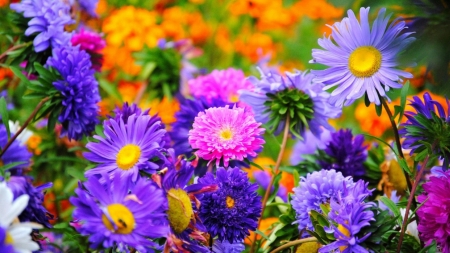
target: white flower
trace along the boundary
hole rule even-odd
[[[414,237],[420,242],[419,235],[417,227],[417,223],[418,222],[414,221],[410,223],[409,223],[406,230],[406,233]],[[401,216],[403,219],[406,211],[406,209],[405,208],[400,208]]]
[[[7,187],[6,182],[0,182],[0,227],[6,231],[6,239],[5,243],[12,245],[15,251],[19,253],[30,253],[33,251],[39,250],[39,245],[31,239],[31,235],[32,229],[42,228],[42,226],[38,224],[29,222],[19,223],[17,218],[21,212],[25,209],[28,204],[29,199],[29,195],[21,195],[15,201],[12,191]]]
[[[17,138],[17,140],[19,140],[22,145],[26,145],[27,142],[33,134],[33,132],[25,128]],[[18,121],[14,122],[13,121],[9,121],[9,127],[12,134],[19,132],[20,126]]]

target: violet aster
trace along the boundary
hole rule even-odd
[[[171,130],[169,133],[170,137],[173,142],[173,147],[177,156],[183,154],[189,157],[194,153],[189,143],[188,138],[189,131],[191,130],[195,119],[199,113],[204,111],[212,107],[222,107],[227,104],[219,98],[209,101],[205,98],[201,97],[193,99],[186,98],[182,96],[177,96],[180,104],[180,110],[177,112],[175,114],[176,121],[171,125]]]
[[[401,33],[406,28],[405,22],[397,19],[388,24],[390,15],[385,16],[386,9],[382,8],[379,12],[371,27],[368,20],[369,8],[360,8],[360,23],[351,9],[347,11],[348,16],[341,21],[329,26],[332,30],[331,36],[319,39],[318,43],[324,49],[313,49],[311,63],[318,63],[330,67],[324,70],[311,70],[312,74],[316,75],[315,81],[326,84],[325,90],[338,86],[331,93],[330,102],[338,106],[349,105],[362,96],[366,95],[369,101],[379,105],[380,101],[379,96],[388,98],[386,92],[393,88],[400,88],[402,80],[400,77],[410,78],[414,77],[410,73],[397,69],[398,64],[397,60],[399,53],[415,38],[409,37],[412,33]]]
[[[234,103],[239,101],[239,97],[237,93],[239,89],[250,89],[252,85],[246,78],[244,74],[241,70],[231,68],[223,70],[214,70],[210,73],[206,75],[200,76],[194,79],[189,80],[188,83],[191,94],[195,97],[205,97],[209,101],[219,98],[224,101]]]
[[[86,12],[91,16],[93,17],[97,17],[96,11],[98,3],[98,0],[78,0],[78,2],[80,6],[81,9]]]
[[[22,145],[20,141],[15,139],[10,146],[0,158],[0,165],[6,165],[17,162],[24,162],[9,169],[12,174],[21,174],[21,169],[27,168],[30,164],[30,160],[32,156],[25,145]],[[6,129],[4,125],[0,123],[0,147],[4,148],[8,141]]]
[[[86,51],[91,57],[92,64],[92,68],[97,71],[100,72],[103,62],[103,57],[101,53],[102,49],[107,45],[105,41],[100,34],[92,31],[86,30],[82,27],[81,30],[73,35],[71,39],[71,44],[74,46],[80,45],[80,49]]]
[[[252,90],[240,90],[240,100],[251,107],[255,115],[255,119],[259,122],[266,124],[269,131],[273,132],[277,135],[281,133],[285,126],[288,118],[290,123],[290,132],[300,139],[308,127],[317,137],[319,137],[323,127],[331,131],[334,129],[328,122],[328,119],[340,116],[341,110],[328,103],[329,93],[322,91],[323,84],[312,82],[314,75],[306,72],[296,71],[292,73],[286,72],[286,76],[271,72],[265,73],[260,69],[261,79],[254,77],[249,77],[249,80],[254,86]]]
[[[100,96],[98,88],[98,83],[95,78],[94,71],[91,67],[91,62],[89,54],[77,47],[68,46],[53,50],[53,56],[48,59],[47,65],[52,67],[58,71],[62,78],[53,82],[54,87],[60,92],[62,101],[61,112],[58,119],[61,123],[63,127],[61,132],[61,136],[68,136],[68,138],[77,140],[81,139],[83,135],[88,134],[94,130],[95,126],[98,122],[97,118],[99,109],[97,104],[100,100]]]
[[[304,160],[303,156],[313,154],[319,149],[324,149],[328,143],[331,139],[331,133],[328,129],[324,129],[318,138],[310,131],[306,131],[303,137],[303,140],[298,140],[294,146],[290,157],[290,161],[291,165],[296,165]]]
[[[155,252],[151,249],[160,245],[150,240],[163,237],[168,233],[169,229],[165,213],[167,207],[166,200],[164,193],[153,181],[142,178],[138,180],[133,184],[123,183],[118,176],[111,180],[105,175],[105,184],[101,184],[96,177],[92,177],[75,189],[76,196],[69,199],[74,206],[73,218],[81,225],[77,229],[83,236],[89,236],[89,241],[93,249],[102,248],[114,248],[122,252],[129,252],[132,247],[140,252]]]
[[[107,120],[104,124],[104,133],[105,137],[95,135],[94,138],[99,142],[90,142],[85,147],[91,151],[84,154],[85,158],[92,162],[99,163],[96,167],[84,173],[88,177],[98,174],[108,174],[111,176],[118,175],[125,180],[130,180],[134,182],[138,179],[140,170],[149,173],[154,173],[160,166],[151,159],[160,157],[160,142],[166,131],[160,127],[161,122],[155,122],[150,127],[148,124],[153,118],[148,115],[140,115],[132,114],[128,119],[126,125],[121,117],[118,121],[114,119]]]
[[[217,185],[218,191],[203,194],[200,199],[201,203],[199,213],[199,217],[202,219],[203,223],[212,237],[217,237],[221,242],[226,240],[230,243],[234,243],[241,242],[245,237],[249,236],[250,232],[256,230],[258,220],[261,215],[261,198],[257,193],[258,185],[250,183],[246,173],[242,171],[237,167],[225,169],[221,167],[216,170],[216,177],[210,172],[199,179],[199,183],[207,185]]]
[[[215,160],[217,168],[222,160],[225,167],[228,167],[230,160],[236,160],[241,161],[248,157],[255,157],[265,142],[261,136],[265,129],[260,127],[261,123],[256,122],[253,115],[243,108],[235,107],[231,108],[228,106],[216,108],[210,108],[203,112],[200,112],[194,121],[193,129],[189,131],[189,142],[194,150],[198,150],[194,153],[211,163]]]
[[[43,191],[48,188],[52,187],[52,183],[47,183],[37,187],[34,187],[31,183],[31,179],[24,176],[11,176],[6,182],[8,187],[12,190],[15,199],[25,194],[29,196],[28,204],[24,211],[18,216],[19,220],[23,222],[27,221],[34,222],[41,224],[49,228],[53,227],[50,224],[48,220],[54,218],[43,205],[44,197]],[[1,177],[0,181],[2,181]]]
[[[326,146],[324,150],[329,157],[323,160],[319,158],[318,162],[323,169],[334,169],[339,172],[341,172],[345,176],[351,176],[356,179],[359,179],[364,176],[366,171],[364,165],[367,158],[367,146],[363,146],[364,138],[363,134],[354,136],[353,135],[350,129],[342,129],[331,134],[331,139]]]
[[[75,23],[70,14],[70,6],[66,1],[54,0],[23,0],[19,3],[13,3],[10,5],[11,9],[23,14],[25,18],[29,19],[28,26],[25,32],[25,36],[34,36],[33,43],[35,52],[41,52],[49,48],[57,48],[66,45],[70,40],[71,34],[66,32],[65,32],[64,26]]]
[[[438,102],[432,99],[429,93],[426,92],[423,96],[423,101],[418,96],[414,96],[410,104],[416,111],[406,111],[405,115],[407,119],[406,123],[402,124],[403,128],[399,132],[405,139],[403,143],[403,147],[411,150],[410,154],[417,154],[416,159],[424,159],[426,155],[431,153],[440,157],[443,161],[443,168],[447,169],[449,165],[450,151],[450,104],[448,100],[446,100],[448,109],[445,111],[443,106]],[[433,147],[433,150],[429,150],[429,147]]]
[[[332,252],[334,250],[338,250],[342,253],[350,253],[354,252],[367,253],[371,252],[360,244],[363,242],[370,236],[370,233],[360,234],[362,228],[370,225],[370,222],[375,220],[373,211],[369,209],[377,204],[370,202],[364,202],[365,200],[371,193],[367,188],[368,184],[361,180],[360,180],[351,187],[344,189],[344,192],[339,193],[336,199],[332,199],[330,205],[331,209],[329,213],[328,218],[332,221],[330,229],[334,230],[334,234],[336,241],[320,248],[318,252],[324,253]],[[337,226],[332,225],[337,223]]]
[[[222,241],[216,240],[214,243],[212,250],[213,253],[240,253],[244,251],[246,249],[245,248],[244,244],[240,242],[236,243],[230,243],[226,241]]]
[[[341,172],[337,172],[334,170],[321,170],[316,172],[310,173],[305,177],[300,177],[300,182],[298,187],[294,188],[294,194],[291,203],[296,213],[297,223],[300,230],[306,229],[313,230],[312,222],[310,221],[309,214],[310,210],[314,210],[321,213],[320,205],[329,203],[333,199],[338,199],[338,194],[342,194],[346,188],[352,187],[354,184],[352,177],[344,177]]]
[[[450,252],[450,171],[446,171],[443,175],[438,176],[431,176],[428,182],[422,185],[424,190],[423,194],[419,195],[418,200],[421,204],[417,212],[419,219],[418,230],[420,234],[420,238],[429,244],[433,240],[435,240],[442,252],[446,253]]]

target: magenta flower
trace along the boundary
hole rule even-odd
[[[191,94],[195,97],[205,97],[209,101],[214,100],[212,99],[220,98],[224,101],[233,103],[238,102],[239,98],[237,91],[241,89],[250,89],[252,85],[246,78],[244,74],[241,70],[237,70],[232,68],[229,68],[225,70],[214,70],[209,74],[192,79],[188,83]]]
[[[417,213],[420,219],[419,220],[418,230],[420,233],[420,238],[426,242],[436,241],[442,252],[446,253],[450,252],[450,171],[446,171],[442,176],[432,176],[429,181],[423,185],[424,193],[418,197],[418,201],[424,204],[418,209]]]
[[[92,64],[93,62],[92,68],[99,72],[103,63],[103,57],[100,51],[106,46],[106,42],[104,40],[101,35],[95,32],[86,30],[82,28],[80,31],[72,36],[71,41],[72,45],[75,46],[80,45],[80,49],[85,51],[91,56]]]
[[[218,108],[214,107],[198,114],[193,123],[193,129],[189,131],[189,142],[193,149],[197,149],[195,154],[211,163],[212,161],[216,160],[216,166],[219,167],[220,161],[223,157],[223,164],[227,168],[230,160],[237,160],[241,161],[248,156],[254,157],[257,155],[256,151],[261,150],[262,146],[265,142],[261,136],[265,129],[260,127],[261,123],[256,122],[252,114],[245,111],[245,109],[236,107],[232,108],[228,106]]]

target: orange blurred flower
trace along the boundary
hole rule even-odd
[[[27,145],[30,150],[36,155],[40,155],[41,154],[41,150],[39,148],[40,143],[42,142],[42,138],[38,135],[33,134],[27,141]]]
[[[271,171],[270,166],[275,166],[275,161],[273,161],[273,159],[266,157],[259,156],[255,158],[253,162],[261,167],[265,170],[270,172]],[[250,179],[254,179],[253,172],[257,171],[261,171],[260,169],[253,165],[251,165],[250,168],[243,168],[244,171],[247,172],[248,176]]]
[[[274,227],[273,225],[277,222],[278,222],[278,218],[276,217],[269,217],[261,220],[261,225],[260,223],[259,230],[263,232],[264,232],[265,235],[269,235]],[[250,231],[250,235],[246,238],[245,237],[244,243],[248,245],[251,245],[251,241],[253,240],[255,231]],[[256,237],[257,241],[261,239],[261,235],[258,234]]]
[[[172,123],[176,121],[175,117],[175,113],[180,110],[180,106],[178,101],[174,98],[170,99],[166,97],[164,97],[161,101],[158,99],[156,99],[150,102],[150,110],[149,114],[152,115],[158,114],[159,117],[161,117],[161,121],[168,126]],[[148,108],[148,105],[147,107],[141,105],[141,108]]]
[[[121,95],[123,103],[124,102],[133,103],[136,96],[142,84],[141,82],[133,82],[129,81],[121,80],[118,85],[118,90]]]
[[[219,25],[216,32],[215,37],[215,42],[216,44],[220,49],[226,53],[231,53],[234,49],[233,43],[231,42],[230,37],[230,33],[227,26],[223,25]]]
[[[261,15],[268,7],[274,0],[237,0],[230,7],[230,12],[234,15],[241,15],[248,14],[251,16],[256,18],[261,16]],[[275,1],[282,2],[279,0],[275,0]]]
[[[325,0],[302,0],[295,3],[290,9],[294,15],[295,15],[299,18],[303,16],[306,16],[314,20],[319,19],[323,19],[328,20],[342,17],[344,13],[344,9],[340,7],[336,7],[329,3]]]
[[[9,1],[7,0],[0,0],[0,7],[4,7],[8,5],[9,3]]]
[[[390,121],[384,109],[380,117],[376,114],[375,105],[371,104],[368,108],[365,104],[366,103],[362,102],[357,105],[355,112],[355,117],[358,122],[360,126],[362,131],[366,132],[373,136],[380,137],[385,131],[391,127]],[[392,104],[391,111],[394,107]]]
[[[270,5],[266,6],[266,8],[260,14],[258,19],[257,28],[262,31],[267,30],[280,29],[284,28],[288,28],[297,22],[298,19],[291,10],[283,7],[281,1],[273,1]]]
[[[272,40],[272,39],[269,35],[261,33],[255,33],[250,35],[246,38],[239,38],[234,42],[236,52],[237,52],[248,58],[253,62],[257,62],[261,56],[269,54],[273,57],[275,56],[275,45]]]
[[[412,67],[404,69],[406,70],[404,71],[409,72],[413,74],[414,78],[410,79],[409,79],[411,86],[413,86],[415,88],[419,88],[424,86],[426,80],[433,82],[433,80],[432,76],[430,72],[427,72],[427,68],[424,66],[420,66],[418,67],[412,68]]]

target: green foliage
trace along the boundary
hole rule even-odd
[[[7,108],[7,103],[5,98],[4,97],[0,97],[0,118],[2,121],[4,126],[5,126],[7,133],[8,138],[10,138],[11,135],[9,125],[9,116]]]

